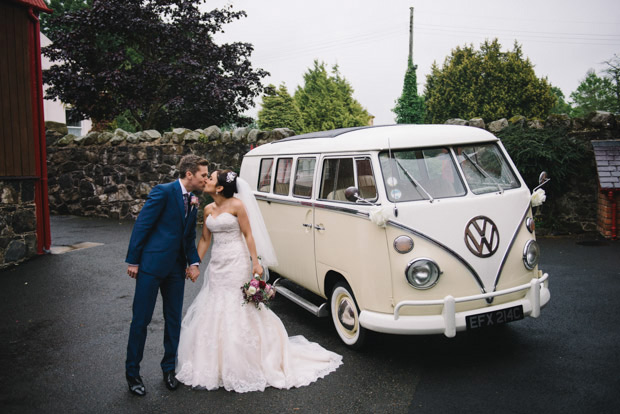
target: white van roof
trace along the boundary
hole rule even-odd
[[[328,131],[323,131],[294,136],[260,146],[248,152],[245,156],[258,156],[307,153],[320,153],[381,150],[388,150],[388,144],[393,149],[417,147],[428,147],[498,141],[497,137],[483,129],[473,127],[450,125],[415,125],[402,124],[398,125],[391,125],[345,128]]]

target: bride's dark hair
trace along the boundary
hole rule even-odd
[[[223,191],[221,193],[225,198],[229,198],[233,196],[237,191],[237,187],[236,183],[237,179],[237,174],[228,168],[227,170],[217,170],[217,184],[223,187]]]

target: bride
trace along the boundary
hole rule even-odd
[[[275,313],[261,304],[259,310],[251,304],[243,305],[242,285],[250,280],[252,274],[264,274],[258,259],[258,253],[264,266],[277,264],[276,257],[254,196],[248,184],[231,171],[217,170],[209,176],[204,191],[213,197],[214,202],[205,207],[202,235],[198,245],[198,254],[203,257],[213,240],[211,255],[202,288],[189,308],[182,322],[176,372],[176,378],[182,383],[197,388],[212,390],[222,387],[229,391],[243,392],[263,390],[269,386],[288,389],[307,385],[335,370],[342,364],[342,357],[306,340],[303,336],[288,337],[285,327]]]

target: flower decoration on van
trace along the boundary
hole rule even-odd
[[[378,226],[384,227],[388,221],[391,215],[391,208],[388,206],[376,206],[371,208],[369,213],[369,217],[372,222]]]
[[[538,189],[532,194],[531,199],[531,203],[532,207],[536,207],[541,205],[545,202],[546,198],[546,195],[544,190],[542,189]]]

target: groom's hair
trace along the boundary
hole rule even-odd
[[[178,165],[179,177],[183,179],[188,171],[195,175],[198,170],[200,166],[207,166],[208,168],[209,163],[207,160],[196,155],[190,154],[182,157]]]

